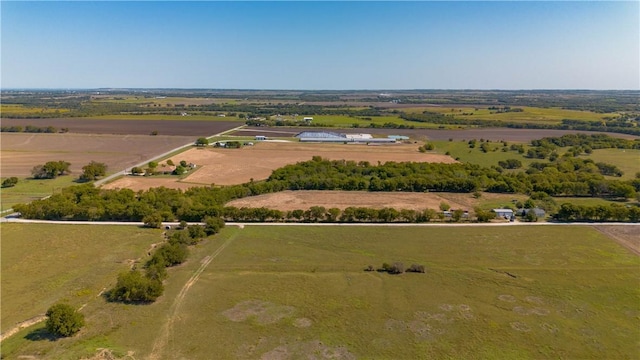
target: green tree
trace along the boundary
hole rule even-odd
[[[161,214],[156,212],[157,213],[150,214],[143,217],[142,222],[143,222],[145,227],[154,228],[160,228],[162,225],[162,221],[163,219]]]
[[[84,325],[84,315],[75,310],[72,306],[62,303],[57,303],[49,308],[46,313],[47,318],[46,323],[46,328],[48,332],[57,336],[68,337],[77,333]]]
[[[83,172],[80,176],[80,181],[90,181],[95,180],[99,177],[106,175],[107,165],[99,162],[92,161],[87,165],[82,168]]]
[[[439,207],[440,209],[440,210],[444,211],[448,211],[450,209],[450,205],[449,204],[445,202],[441,202]]]
[[[70,172],[69,168],[71,164],[65,161],[51,161],[42,165],[38,165],[34,167],[31,172],[34,179],[52,179],[58,177],[56,176],[64,175]]]
[[[143,276],[140,271],[134,270],[119,274],[117,282],[115,287],[108,292],[107,297],[110,301],[133,302],[153,302],[161,295],[164,289],[160,280]]]
[[[166,162],[167,165],[169,166],[173,166],[175,165],[173,161],[170,159],[169,158]]]
[[[207,146],[209,144],[209,140],[205,137],[201,137],[197,139],[195,143],[197,147],[198,146]]]

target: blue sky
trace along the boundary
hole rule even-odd
[[[110,87],[166,88],[297,89],[640,89],[640,2],[260,2],[2,2],[1,7],[1,88],[87,88]]]

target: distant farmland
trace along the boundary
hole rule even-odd
[[[159,135],[188,136],[200,137],[203,136],[209,136],[244,124],[243,122],[235,121],[217,121],[213,116],[211,121],[201,120],[188,120],[188,118],[177,120],[148,120],[140,119],[130,116],[129,118],[113,119],[89,118],[19,119],[2,119],[2,126],[20,126],[25,127],[28,125],[43,127],[52,126],[58,129],[67,128],[73,133],[104,134],[117,134],[148,135],[153,131],[157,131]]]

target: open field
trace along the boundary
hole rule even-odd
[[[39,107],[26,107],[22,105],[18,104],[0,104],[0,113],[6,115],[21,115],[19,116],[31,115],[48,114],[57,113],[55,114],[69,112],[69,109],[55,109]]]
[[[157,155],[193,141],[193,137],[177,136],[148,136],[132,135],[126,136],[75,134],[69,133],[57,134],[3,133],[0,148],[0,173],[3,178],[14,176],[21,179],[15,187],[2,189],[1,196],[3,210],[18,202],[27,202],[36,198],[48,195],[55,191],[67,186],[72,185],[74,180],[82,173],[82,167],[93,161],[102,162],[108,165],[107,173],[120,171]],[[55,179],[43,180],[25,179],[31,176],[31,171],[34,166],[41,165],[49,161],[58,161],[63,160],[69,162],[72,173]]]
[[[42,127],[52,126],[58,129],[68,128],[70,133],[148,135],[153,131],[157,131],[159,135],[188,136],[196,137],[209,136],[244,124],[244,122],[234,121],[218,121],[223,118],[211,117],[212,121],[194,120],[189,120],[189,117],[182,117],[178,120],[137,120],[136,116],[118,116],[113,119],[93,118],[66,118],[44,119],[2,119],[2,126],[25,126],[30,125]]]
[[[380,208],[389,207],[397,209],[404,209],[423,210],[428,208],[438,210],[441,202],[446,202],[454,209],[458,209],[472,211],[474,207],[499,204],[503,206],[511,204],[512,198],[522,201],[526,200],[527,195],[499,194],[483,193],[480,199],[473,198],[472,194],[448,193],[433,193],[372,192],[350,191],[284,191],[276,193],[255,196],[234,200],[226,204],[227,206],[256,208],[263,207],[285,211],[300,209],[305,210],[313,206],[322,206],[328,209],[332,207],[343,209],[351,206],[358,207]]]
[[[341,160],[368,161],[372,163],[392,161],[411,161],[451,163],[455,161],[449,156],[434,154],[426,154],[418,152],[416,145],[410,144],[381,145],[377,146],[332,144],[317,144],[290,142],[261,142],[253,146],[246,146],[240,149],[208,148],[204,149],[194,148],[171,158],[175,164],[183,160],[199,165],[197,169],[182,181],[189,183],[208,185],[213,183],[217,185],[230,185],[248,182],[252,179],[259,180],[268,178],[274,170],[288,164],[310,160],[314,155],[334,160]],[[122,187],[118,180],[106,185],[107,189]]]
[[[98,297],[83,309],[88,325],[75,337],[52,342],[44,340],[42,324],[26,329],[1,344],[4,359],[35,355],[47,359],[77,358],[96,353],[98,348],[110,348],[115,355],[161,359],[190,358],[253,359],[291,359],[314,354],[321,359],[515,358],[522,359],[557,358],[635,358],[640,348],[638,270],[640,259],[591,227],[387,227],[273,227],[247,226],[227,229],[193,249],[189,262],[170,270],[165,293],[155,304],[142,306],[106,303]],[[384,273],[362,271],[368,265],[396,262],[424,264],[427,274],[407,273],[395,276]],[[3,267],[11,265],[3,255]]]
[[[506,140],[504,141],[527,143],[535,139],[539,139],[545,137],[559,137],[563,135],[580,133],[593,134],[598,132],[566,130],[542,129],[526,129],[494,128],[444,129],[386,129],[364,128],[346,128],[342,129],[334,128],[328,128],[324,130],[346,133],[368,133],[376,135],[404,135],[419,140],[459,140],[484,139],[494,141]],[[306,127],[271,127],[267,128],[259,127],[248,127],[233,133],[233,135],[244,136],[253,136],[257,135],[276,136],[282,137],[291,136],[303,131],[320,131],[324,129],[320,128]],[[636,136],[613,133],[605,133],[612,137],[631,139],[637,138]]]
[[[151,244],[162,241],[161,231],[124,226],[58,225],[32,224],[2,224],[0,228],[1,234],[2,303],[1,312],[1,329],[3,333],[17,323],[46,312],[47,308],[57,301],[65,300],[78,307],[87,302],[103,301],[95,297],[105,288],[114,284],[118,272],[128,269],[133,260],[146,255]]]
[[[2,133],[2,138],[0,159],[1,163],[1,172],[3,177],[13,176],[22,177],[30,176],[32,167],[51,161],[64,160],[71,163],[72,174],[80,174],[83,166],[93,160],[107,164],[109,172],[118,171],[150,158],[155,155],[165,152],[195,140],[191,137],[177,136],[135,136],[91,135],[66,133],[58,134]]]
[[[476,120],[498,120],[508,122],[526,122],[555,124],[559,123],[564,119],[590,120],[601,120],[606,117],[615,117],[619,114],[613,113],[597,113],[589,111],[572,110],[557,108],[550,108],[519,106],[510,106],[514,108],[522,109],[522,112],[505,112],[499,113],[495,110],[491,110],[486,106],[475,107],[473,106],[444,106],[418,107],[405,109],[406,112],[421,113],[424,111],[439,113],[446,115],[452,114],[456,117],[463,119]]]
[[[615,165],[624,173],[621,179],[633,179],[636,173],[640,172],[640,150],[634,149],[597,149],[587,156],[581,156],[581,157],[590,159],[597,163],[598,162],[603,162],[609,164]]]

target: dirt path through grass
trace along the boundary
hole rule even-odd
[[[0,342],[10,337],[18,332],[23,329],[31,326],[37,324],[46,320],[46,316],[44,315],[39,315],[37,316],[19,323],[14,327],[5,332],[4,334],[0,335]]]
[[[237,232],[231,236],[217,249],[210,255],[205,256],[201,261],[201,265],[194,273],[185,284],[175,299],[169,311],[169,314],[166,322],[162,329],[160,334],[155,342],[151,353],[149,359],[155,360],[160,359],[166,348],[173,331],[173,324],[179,309],[188,291],[197,281],[202,273],[207,267],[237,236],[239,232]]]

